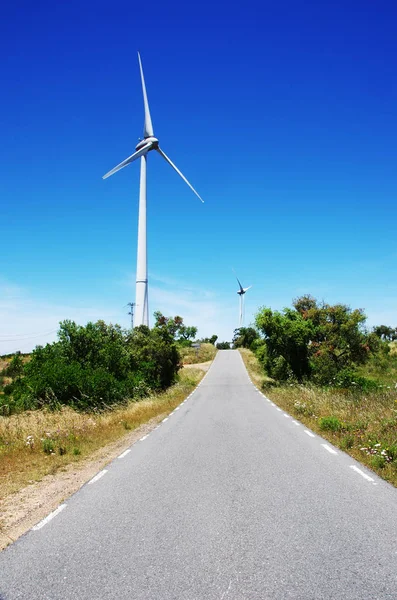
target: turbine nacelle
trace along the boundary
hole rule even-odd
[[[145,138],[138,143],[136,147],[136,151],[140,150],[149,144],[151,144],[151,146],[150,150],[153,149],[157,149],[159,146],[159,140],[153,136],[148,136],[150,137]]]

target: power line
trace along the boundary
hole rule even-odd
[[[42,337],[46,335],[49,335],[57,331],[59,329],[53,329],[53,330],[36,334],[25,336],[25,334],[14,334],[14,337],[10,338],[2,339],[0,339],[0,343],[5,342],[21,341],[33,339],[38,337]]]

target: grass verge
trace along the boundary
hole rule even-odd
[[[285,385],[267,388],[268,379],[264,374],[255,356],[251,351],[244,349],[240,351],[252,380],[259,389],[265,389],[269,398],[281,408],[360,462],[397,487],[397,389],[385,387],[380,390],[368,392],[353,392],[342,389],[325,389],[312,386],[296,385]]]
[[[183,364],[194,364],[206,362],[211,361],[215,358],[217,351],[216,347],[212,344],[208,343],[202,343],[199,349],[188,347],[183,347],[179,349],[181,360]]]
[[[46,410],[28,411],[8,417],[0,417],[0,499],[15,492],[34,481],[40,481],[45,475],[54,474],[70,463],[86,458],[96,450],[123,437],[126,433],[147,422],[155,416],[168,414],[188,396],[205,374],[202,370],[191,368],[180,372],[178,382],[164,393],[102,413],[80,413],[66,406],[63,410],[51,412]]]

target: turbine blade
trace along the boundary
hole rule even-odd
[[[241,283],[238,278],[234,269],[234,268],[232,269],[235,276],[238,282],[240,288],[240,292],[244,293],[244,288],[243,288]],[[239,293],[238,291],[237,293]]]
[[[146,88],[143,71],[141,57],[138,51],[138,57],[140,69],[141,78],[143,94],[144,104],[145,119],[144,124],[144,138],[150,137],[154,136],[152,123],[151,118],[148,101]]]
[[[251,286],[253,285],[250,286],[246,288],[244,288],[244,293],[253,287]]]
[[[200,200],[204,203],[204,201],[193,187],[181,172],[175,165],[168,157],[160,148],[157,148],[157,150],[161,155],[173,168],[180,176],[191,189]]]
[[[129,164],[145,154],[151,149],[152,145],[151,141],[150,143],[147,144],[142,148],[123,161],[102,177],[104,180]]]

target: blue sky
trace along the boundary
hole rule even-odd
[[[261,305],[280,309],[305,292],[330,302],[342,302],[365,309],[369,325],[383,323],[397,326],[397,202],[397,76],[396,4],[392,2],[258,2],[144,3],[80,2],[23,2],[3,4],[0,25],[0,49],[2,54],[0,220],[2,259],[0,263],[0,353],[23,349],[54,339],[59,320],[70,317],[81,323],[100,318],[128,326],[127,303],[135,298],[135,276],[139,164],[133,164],[104,182],[101,176],[132,152],[143,129],[143,108],[136,51],[141,51],[155,133],[163,148],[205,199],[203,206],[168,165],[152,152],[148,161],[149,312],[159,309],[168,315],[180,314],[188,324],[198,325],[200,336],[215,334],[229,341],[238,322],[238,298],[233,266],[244,285],[254,285],[246,297],[246,325]]]

